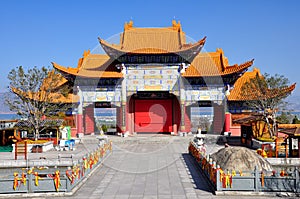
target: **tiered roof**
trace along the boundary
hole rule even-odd
[[[155,55],[174,54],[182,56],[189,56],[193,54],[190,64],[182,76],[188,78],[226,76],[234,74],[235,76],[244,75],[237,80],[234,85],[234,88],[228,97],[228,101],[237,101],[252,100],[241,94],[242,85],[258,73],[260,74],[258,69],[255,69],[251,72],[244,73],[253,63],[254,59],[241,64],[230,65],[222,49],[217,49],[216,52],[199,53],[205,42],[206,37],[195,43],[186,43],[186,39],[185,34],[182,30],[180,22],[172,21],[172,27],[154,28],[141,28],[133,27],[133,22],[125,23],[124,30],[120,37],[120,44],[111,44],[101,39],[98,40],[107,54],[92,54],[89,50],[84,52],[83,57],[79,59],[78,64],[76,68],[70,67],[65,67],[53,62],[52,63],[53,67],[59,71],[65,78],[61,83],[62,85],[69,80],[77,77],[90,78],[122,78],[123,76],[122,71],[115,66],[119,63],[115,56],[121,56],[125,54],[129,56],[134,55],[141,54],[150,56]],[[67,103],[71,103],[78,100],[78,96],[69,93],[69,96],[61,98],[59,100]],[[295,84],[285,89],[286,92],[290,92],[295,89]],[[29,98],[34,98],[33,93],[28,95]],[[52,99],[58,99],[59,97],[54,95]],[[21,94],[20,91],[15,90],[14,92]]]
[[[188,68],[182,76],[187,78],[191,77],[212,76],[220,76],[229,75],[235,73],[242,73],[248,69],[253,64],[254,60],[248,61],[242,64],[229,65],[227,60],[222,49],[217,49],[216,52],[203,53],[199,53]],[[54,67],[63,73],[72,75],[77,76],[96,78],[119,78],[123,77],[122,73],[114,66],[114,61],[109,56],[100,54],[91,54],[88,50],[84,54],[83,58],[80,58],[78,64],[77,68],[64,67],[56,63],[52,63]]]
[[[191,60],[190,65],[182,76],[187,78],[191,77],[214,76],[222,76],[236,73],[240,74],[244,72],[253,64],[253,60],[241,64],[229,65],[222,49],[217,49],[216,52],[203,53],[199,53],[205,42],[205,38],[193,44],[186,43],[186,39],[185,34],[182,30],[180,22],[173,21],[171,27],[153,28],[141,28],[133,27],[133,22],[125,23],[124,30],[120,37],[120,44],[110,44],[99,38],[100,43],[108,55],[98,54],[91,54],[90,51],[85,51],[82,58],[79,59],[77,68],[65,67],[56,63],[52,63],[55,68],[65,75],[78,76],[90,78],[120,78],[124,76],[115,66],[119,63],[116,56],[121,56],[125,55],[129,56],[140,55],[178,55]]]

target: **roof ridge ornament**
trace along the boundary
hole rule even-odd
[[[217,48],[216,51],[218,53],[224,54],[224,52],[222,48]]]
[[[180,21],[176,22],[177,21],[173,19],[172,22],[172,26],[174,31],[175,30],[181,31],[181,26]]]
[[[133,26],[133,21],[131,20],[127,23],[126,21],[124,27],[124,31],[131,29]]]
[[[254,67],[253,70],[253,72],[261,74],[260,73],[260,69],[259,69],[256,67]]]
[[[228,60],[227,62],[225,55],[224,57],[224,52],[222,48],[217,48],[216,52],[220,53],[220,59],[223,73],[225,71],[228,66]],[[233,65],[236,67],[237,65],[238,64]]]
[[[84,58],[86,58],[90,53],[90,48],[89,50],[85,51],[87,50],[84,50],[83,57]]]
[[[77,66],[77,70],[79,67],[80,69],[86,57],[90,55],[90,48],[89,50],[85,51],[87,50],[84,50],[83,57],[81,58],[79,58]]]

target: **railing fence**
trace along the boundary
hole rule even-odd
[[[195,144],[191,142],[189,146],[189,153],[194,157],[196,161],[202,171],[216,191],[243,191],[266,192],[287,192],[300,193],[299,169],[295,168],[294,171],[288,173],[282,170],[273,171],[265,172],[267,171],[261,172],[255,167],[254,171],[223,171],[211,158],[198,148]]]
[[[69,192],[93,171],[98,165],[102,163],[103,159],[112,151],[112,142],[104,144],[100,146],[95,150],[85,155],[77,164],[73,164],[73,166],[66,169],[57,168],[47,169],[41,170],[37,168],[22,169],[22,173],[16,172],[4,177],[0,177],[0,194],[7,193],[25,193],[48,192]]]

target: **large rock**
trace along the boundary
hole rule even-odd
[[[260,171],[272,171],[272,166],[264,159],[259,155],[253,151],[247,148],[243,147],[227,147],[221,149],[215,153],[211,155],[212,159],[224,170],[247,171],[253,171],[256,165]]]

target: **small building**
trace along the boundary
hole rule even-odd
[[[38,138],[41,140],[46,140],[53,141],[54,146],[55,145],[58,145],[58,142],[60,138],[60,133],[59,129],[63,124],[64,120],[60,119],[44,119],[46,120],[42,120],[42,122],[40,126],[40,130]],[[20,120],[14,125],[14,129],[18,132],[20,138],[29,138],[34,139],[34,133],[32,132],[33,128],[32,124],[26,120]]]
[[[287,138],[286,137],[288,147],[288,151],[289,157],[296,157],[300,158],[300,124],[281,124],[279,125],[279,129],[278,131],[286,136]]]
[[[277,124],[277,133],[271,138],[269,133],[268,126],[262,114],[250,114],[238,119],[232,120],[236,125],[239,124],[241,129],[241,143],[246,146],[257,149],[259,148],[263,148],[268,145],[267,150],[272,150],[273,152],[270,157],[274,156],[278,157],[279,155],[289,157],[300,157],[300,124]],[[270,124],[270,125],[272,129],[272,124]]]
[[[13,140],[15,137],[16,136],[14,126],[17,122],[17,120],[4,120],[0,121],[0,146],[6,146],[10,144],[12,144]]]

